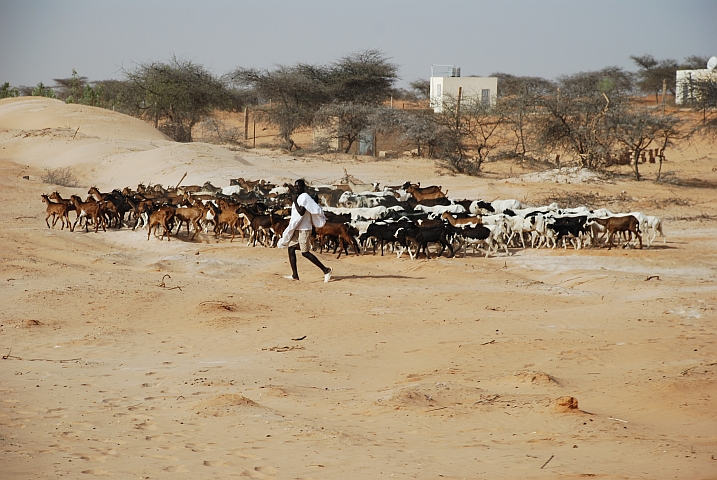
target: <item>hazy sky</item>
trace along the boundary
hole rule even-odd
[[[122,78],[122,71],[147,61],[168,61],[173,55],[200,64],[219,76],[237,67],[271,68],[277,64],[292,65],[298,62],[328,64],[349,53],[378,48],[399,67],[400,86],[406,86],[409,81],[430,76],[431,64],[451,64],[461,67],[463,76],[500,72],[549,78],[614,65],[635,71],[630,55],[651,54],[659,59],[672,58],[681,61],[688,55],[717,55],[717,0],[612,0],[592,1],[570,0],[497,0],[491,1],[427,0],[307,0],[203,1],[161,0],[0,0],[0,81],[16,85],[54,84],[53,79],[70,77],[73,68],[91,81]]]

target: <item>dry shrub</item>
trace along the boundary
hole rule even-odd
[[[717,221],[717,215],[712,215],[702,212],[701,214],[695,215],[674,216],[666,217],[665,220],[672,221],[687,221],[712,222]]]
[[[79,181],[75,175],[69,167],[63,167],[53,168],[45,167],[45,173],[41,178],[44,183],[52,184],[67,187],[80,187]]]
[[[679,206],[690,207],[694,204],[689,198],[671,197],[672,198],[658,199],[653,200],[653,204],[656,209],[663,209],[666,207],[675,206]]]
[[[210,118],[201,124],[202,128],[202,133],[201,137],[202,141],[209,143],[228,144],[239,144],[244,138],[244,132],[237,127],[229,125],[223,121],[216,118]]]
[[[602,195],[598,192],[581,192],[561,191],[553,190],[548,193],[540,195],[533,203],[537,205],[548,205],[554,202],[558,204],[562,208],[573,208],[581,206],[596,206],[609,204],[630,202],[634,200],[625,193],[616,196]]]

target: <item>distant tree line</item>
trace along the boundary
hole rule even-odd
[[[659,94],[675,93],[675,70],[705,68],[707,57],[690,56],[681,64],[673,60],[658,60],[649,55],[631,56],[639,70],[631,73],[616,67],[559,77],[555,80],[498,73],[498,96],[490,102],[447,97],[440,114],[430,109],[392,109],[389,100],[427,101],[430,85],[427,79],[411,81],[408,89],[396,88],[398,68],[380,51],[368,50],[350,54],[328,65],[298,64],[262,70],[240,67],[220,77],[197,64],[174,57],[168,62],[146,62],[123,72],[125,79],[91,82],[73,69],[71,77],[55,79],[55,86],[11,87],[7,82],[0,87],[0,98],[34,95],[116,110],[149,121],[176,141],[192,142],[192,128],[218,111],[240,111],[247,107],[279,129],[279,142],[290,151],[299,148],[293,135],[302,128],[319,128],[325,142],[314,147],[328,149],[339,144],[346,153],[368,132],[394,136],[418,155],[443,159],[458,172],[476,175],[487,160],[508,156],[521,159],[572,158],[585,168],[601,169],[627,153],[636,178],[640,179],[639,162],[648,148],[663,154],[665,148],[689,133],[679,117],[665,113]],[[707,78],[696,81],[693,109],[702,113],[701,129],[713,135],[717,132],[717,81]],[[654,105],[636,100],[637,94],[655,96]]]

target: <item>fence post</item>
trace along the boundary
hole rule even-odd
[[[244,112],[244,140],[248,140],[248,107],[245,107]]]

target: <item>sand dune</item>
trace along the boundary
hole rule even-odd
[[[616,178],[604,183],[558,183],[548,178],[520,182],[519,175],[532,173],[521,165],[486,164],[489,175],[477,178],[454,175],[431,160],[293,156],[270,150],[234,150],[207,144],[176,144],[140,121],[113,112],[36,98],[0,100],[0,240],[2,247],[0,290],[0,475],[3,479],[111,477],[120,478],[567,478],[717,478],[716,362],[717,304],[717,206],[713,190]],[[409,180],[442,185],[456,198],[517,198],[527,202],[567,192],[598,192],[616,208],[663,216],[667,240],[648,249],[512,250],[512,256],[417,260],[387,256],[320,256],[336,273],[329,284],[311,264],[299,258],[300,283],[283,280],[289,269],[285,250],[246,247],[245,242],[201,234],[191,243],[183,233],[167,242],[125,228],[97,234],[46,228],[40,193],[85,194],[91,184],[103,190],[146,183],[176,184],[187,171],[186,184],[228,185],[229,177],[261,178],[282,183],[302,176],[317,184],[341,178],[344,168],[363,180],[390,184]],[[664,168],[672,177],[713,179],[717,147],[702,142],[673,153]],[[84,187],[71,189],[40,182],[45,167],[72,167]],[[648,179],[655,166],[643,166]]]

